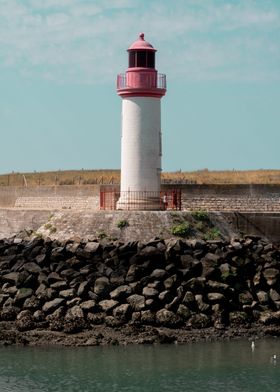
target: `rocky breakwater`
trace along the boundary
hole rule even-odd
[[[72,240],[62,243],[46,239],[23,240],[16,238],[0,241],[0,340],[5,344],[19,343],[42,344],[46,343],[75,344],[145,343],[177,341],[182,342],[203,339],[227,338],[237,336],[249,336],[280,335],[280,249],[256,237],[248,237],[234,242],[191,240],[153,240],[147,243],[136,242],[118,243]]]

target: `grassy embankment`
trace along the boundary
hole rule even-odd
[[[69,170],[67,171],[39,172],[27,173],[12,173],[0,175],[0,186],[25,186],[48,185],[60,185],[107,184],[118,184],[120,180],[120,170]],[[162,172],[162,182],[209,184],[280,184],[280,170],[263,170],[241,171],[209,171],[207,169],[191,172]]]

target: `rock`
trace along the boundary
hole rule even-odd
[[[32,296],[26,299],[23,305],[23,309],[30,310],[34,311],[40,308],[41,303],[40,299],[33,295]]]
[[[197,306],[200,311],[200,312],[205,313],[209,311],[210,309],[210,305],[205,303],[203,300],[203,296],[201,294],[197,294],[196,296],[195,294],[195,299]]]
[[[47,276],[47,280],[49,284],[50,284],[54,283],[58,281],[62,281],[63,280],[61,276],[56,272],[52,272]]]
[[[191,306],[193,305],[195,301],[195,297],[193,293],[191,291],[187,291],[185,294],[185,295],[182,301],[183,304]]]
[[[33,314],[28,310],[23,310],[17,315],[16,324],[16,328],[20,331],[25,331],[33,329],[35,325],[34,324]]]
[[[130,286],[126,285],[123,285],[116,288],[116,289],[111,292],[110,291],[110,295],[111,299],[118,300],[122,300],[126,298],[127,297],[132,294],[132,289]]]
[[[120,321],[124,323],[128,321],[131,315],[131,306],[128,304],[123,304],[113,309],[113,316]]]
[[[112,316],[106,316],[104,319],[105,324],[109,327],[114,328],[121,326],[123,324],[122,321],[121,321],[117,319]],[[110,342],[111,344],[111,341]]]
[[[40,310],[36,310],[33,315],[33,318],[35,322],[43,322],[45,320],[45,316],[44,312]]]
[[[28,262],[30,263],[25,263],[24,265],[24,269],[28,272],[32,274],[39,274],[41,271],[41,267],[37,264],[34,262]]]
[[[19,303],[24,301],[27,298],[31,297],[33,294],[33,290],[29,288],[19,288],[15,297],[15,303]]]
[[[155,324],[156,318],[154,312],[153,312],[150,310],[143,310],[145,311],[141,311],[141,322],[144,324],[152,325]]]
[[[268,285],[271,286],[275,285],[279,277],[279,270],[278,270],[274,268],[268,268],[263,271],[263,275]]]
[[[271,300],[275,302],[275,301],[279,301],[280,299],[280,295],[276,290],[272,289],[270,289],[269,293]]]
[[[280,311],[275,312],[267,311],[260,314],[259,321],[260,323],[265,325],[269,325],[273,324],[280,325]]]
[[[93,300],[90,300],[80,303],[80,306],[83,311],[89,312],[93,311],[96,307],[96,302]]]
[[[88,290],[89,286],[89,282],[88,281],[85,281],[81,282],[79,286],[77,291],[77,295],[80,297],[83,297],[87,295]]]
[[[90,313],[90,311],[87,315],[87,319],[90,324],[95,325],[103,324],[104,322],[104,314],[102,313]]]
[[[57,309],[50,315],[49,314],[46,318],[49,324],[49,326],[50,330],[55,331],[62,331],[64,327],[64,323],[65,313],[66,311],[64,307],[62,306]]]
[[[153,271],[150,276],[153,279],[157,279],[161,280],[165,278],[168,274],[167,273],[164,269],[157,269],[153,270]]]
[[[67,283],[64,281],[58,281],[56,282],[51,284],[50,287],[54,289],[54,290],[58,290],[59,291],[67,289],[68,287]]]
[[[205,314],[201,313],[193,315],[189,318],[189,319],[186,325],[189,327],[197,329],[201,329],[210,327],[211,325],[211,318]]]
[[[106,277],[99,277],[101,278],[97,278],[94,285],[94,293],[101,297],[105,297],[108,293],[109,294],[111,286],[108,278]]]
[[[0,313],[0,319],[3,321],[13,321],[15,320],[17,316],[20,311],[21,310],[17,307],[13,306],[9,306],[2,309]]]
[[[80,304],[82,301],[83,300],[79,297],[75,297],[66,301],[66,304],[68,308],[71,307],[75,306],[76,305],[80,305]]]
[[[175,274],[165,280],[164,281],[163,283],[166,290],[170,290],[170,289],[174,288],[175,285],[177,281],[177,275]]]
[[[155,289],[150,287],[144,287],[142,293],[146,298],[150,298],[157,297],[159,293],[158,294],[158,290]]]
[[[199,294],[204,292],[205,288],[205,283],[206,279],[204,278],[199,277],[197,278],[193,278],[187,281],[185,285],[185,288],[190,291],[196,294]]]
[[[75,291],[72,287],[71,289],[63,290],[59,292],[59,296],[64,298],[68,300],[74,298],[75,294]]]
[[[253,300],[254,300],[252,295],[249,291],[245,291],[241,293],[240,293],[238,297],[239,299],[240,304],[244,305],[248,305],[252,304]]]
[[[227,284],[215,281],[210,280],[206,282],[206,287],[207,291],[212,292],[220,293],[225,295],[229,290],[229,285]]]
[[[76,333],[82,331],[85,327],[86,325],[84,317],[83,311],[80,306],[77,305],[67,310],[65,317],[64,326],[64,332],[69,333]]]
[[[110,278],[110,282],[114,285],[118,286],[123,285],[125,281],[126,271],[121,269],[120,270],[114,271],[111,273]]]
[[[239,311],[229,312],[229,322],[231,326],[237,326],[241,325],[248,324],[250,320],[248,314],[247,314],[244,312]]]
[[[133,294],[127,298],[127,302],[130,304],[132,309],[137,312],[143,310],[145,307],[145,297],[141,295],[135,294]]]
[[[119,302],[111,299],[112,300],[103,300],[99,302],[99,305],[103,312],[110,313],[118,304],[119,306]]]
[[[160,301],[162,301],[164,303],[170,303],[172,300],[174,296],[173,295],[170,290],[166,290],[162,292],[161,292],[158,297]]]
[[[8,282],[12,284],[17,285],[18,278],[19,274],[18,272],[10,272],[12,273],[5,274],[2,278],[4,282]]]
[[[125,278],[126,283],[127,282],[133,282],[141,278],[141,275],[142,269],[137,266],[136,264],[132,264],[129,268]]]
[[[173,327],[177,326],[180,320],[178,316],[176,314],[169,310],[165,309],[160,309],[156,314],[156,320],[157,324],[168,327]]]
[[[226,299],[224,295],[220,293],[208,293],[207,296],[208,301],[212,304],[219,303],[225,303],[226,301]]]
[[[202,277],[204,277],[208,279],[218,280],[220,276],[221,272],[219,268],[218,261],[221,258],[215,254],[207,253],[205,257],[201,260],[202,264]]]
[[[266,304],[269,302],[269,298],[270,299],[268,294],[264,291],[258,291],[257,293],[258,301],[262,304]]]
[[[61,298],[56,298],[51,301],[46,302],[43,307],[42,310],[46,313],[51,313],[53,312],[59,307],[65,303],[65,299]]]
[[[185,322],[191,315],[190,309],[186,306],[182,304],[180,304],[177,311],[177,315],[179,315]]]

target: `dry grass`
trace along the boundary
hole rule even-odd
[[[0,175],[0,185],[21,186],[52,185],[72,185],[95,184],[118,184],[120,180],[120,170],[73,170],[71,171],[41,172],[27,173],[13,173]],[[166,172],[162,173],[162,182],[173,183],[186,183],[209,184],[280,184],[280,170],[265,170],[243,171],[210,171],[206,169],[204,170],[189,172]]]
[[[162,173],[162,180],[171,180],[181,182],[193,182],[199,184],[280,184],[280,170],[262,170],[240,171],[233,170],[231,171],[210,171],[207,169],[198,171],[190,172],[182,172]]]

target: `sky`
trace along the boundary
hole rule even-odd
[[[217,170],[280,169],[280,0],[47,0],[0,0],[0,173],[79,169],[120,169],[121,98],[116,94],[116,77],[127,70],[127,48],[137,39],[139,32],[144,32],[146,39],[157,49],[156,68],[167,75],[167,93],[162,102],[163,171],[210,169]]]

